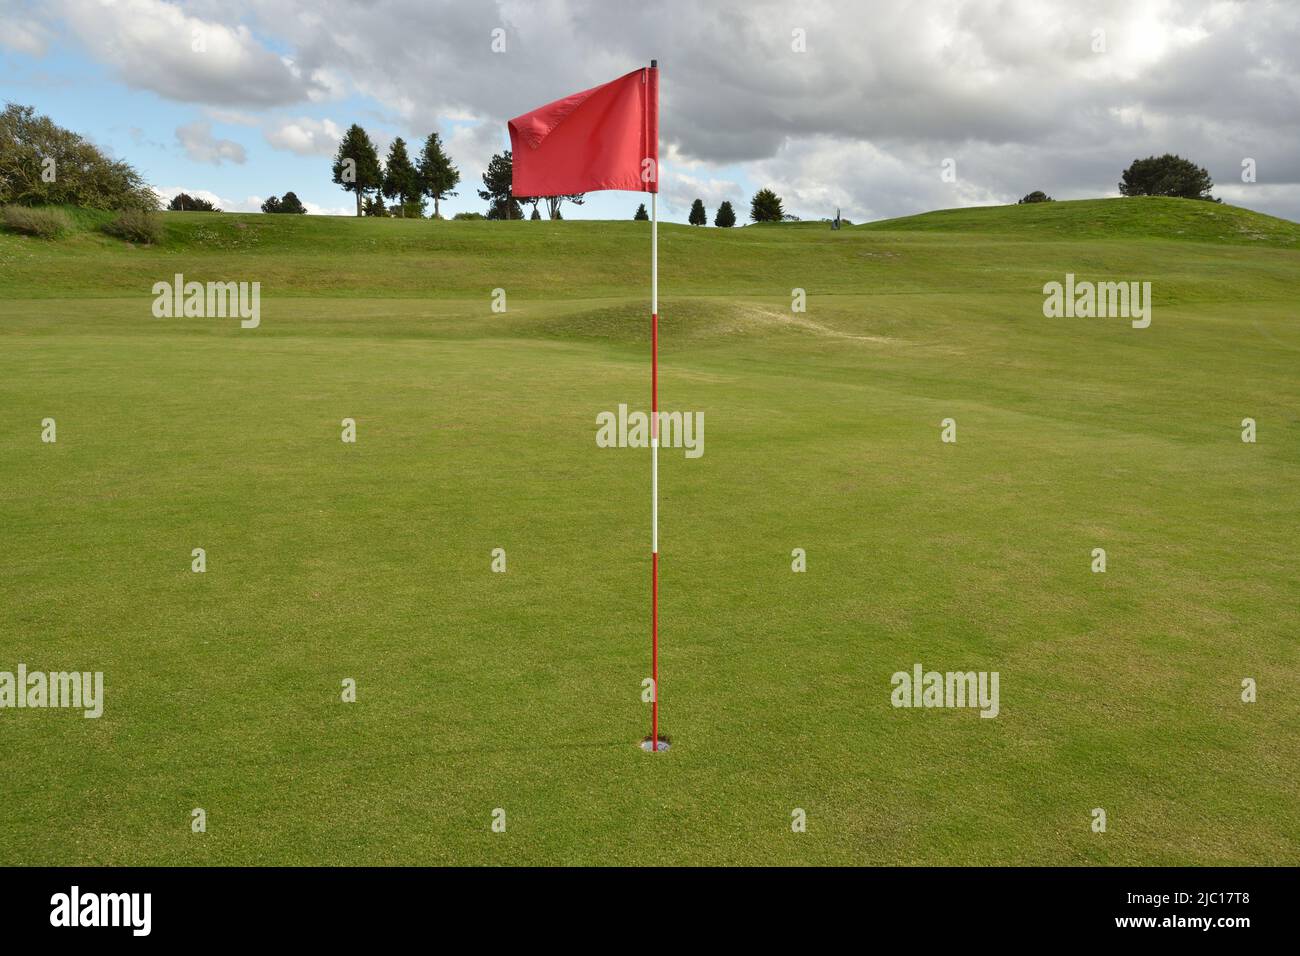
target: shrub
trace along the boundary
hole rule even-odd
[[[1122,174],[1122,181],[1117,185],[1122,196],[1167,196],[1221,202],[1210,195],[1214,184],[1207,170],[1182,157],[1171,154],[1135,160]]]
[[[157,213],[141,210],[123,210],[111,221],[103,226],[103,230],[108,234],[128,241],[143,244],[158,244],[163,238],[163,226],[161,218]]]
[[[281,197],[271,196],[262,203],[261,207],[262,213],[273,214],[306,214],[306,209],[293,191],[288,191]]]
[[[462,221],[483,220],[486,218],[482,213],[476,212],[461,212],[456,214],[452,217],[453,221]]]
[[[1026,195],[1019,200],[1017,204],[1030,204],[1055,201],[1041,190],[1036,190]]]
[[[306,214],[306,209],[293,191],[287,191],[281,199],[279,212],[286,214]]]
[[[62,210],[51,208],[37,208],[11,205],[3,208],[3,226],[12,231],[47,239],[56,238],[72,228],[71,220]]]
[[[183,192],[174,196],[166,208],[170,211],[207,212],[221,212],[222,210],[209,201]]]
[[[10,103],[0,113],[0,203],[35,205],[66,205],[105,210],[129,208],[155,209],[158,204],[157,198],[139,173],[127,163],[112,159],[79,135],[58,126],[45,116],[38,116],[33,108]]]
[[[413,201],[402,204],[392,204],[387,207],[387,213],[390,217],[399,218],[409,218],[420,219],[424,218],[424,207],[428,204],[422,199],[417,201]]]

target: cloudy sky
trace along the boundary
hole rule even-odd
[[[313,212],[353,212],[349,197],[330,181],[330,160],[342,130],[357,121],[384,147],[397,135],[415,144],[439,129],[463,175],[459,197],[444,205],[444,214],[486,208],[473,191],[491,154],[509,147],[504,120],[546,102],[614,78],[657,57],[661,65],[662,216],[684,222],[691,199],[701,197],[710,211],[727,198],[744,214],[755,188],[771,185],[805,219],[843,213],[857,222],[952,206],[1009,202],[1036,188],[1062,199],[1115,195],[1120,172],[1135,157],[1174,151],[1208,167],[1224,200],[1300,221],[1300,3],[1196,0],[896,0],[719,0],[449,0],[0,0],[0,95],[31,106],[134,164],[166,196],[182,189],[215,199],[227,210],[256,209],[264,196],[295,190]],[[640,198],[633,193],[600,193],[571,217],[627,218]],[[1242,163],[1253,158],[1258,181],[1242,182]]]

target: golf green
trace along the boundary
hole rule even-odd
[[[649,224],[628,222],[449,222],[169,213],[164,243],[139,249],[98,233],[95,213],[59,241],[0,235],[0,672],[103,672],[102,716],[67,708],[0,708],[0,864],[1294,864],[1299,862],[1300,520],[1300,226],[1228,206],[1134,198],[961,210],[832,231],[823,223],[721,230],[660,226],[661,405],[704,418],[702,455],[660,449],[661,706],[670,752],[651,756],[636,746],[649,729],[650,456],[646,448],[598,446],[598,415],[649,406]],[[1043,286],[1072,276],[1094,282],[1151,282],[1149,328],[1120,317],[1046,318]],[[260,318],[154,317],[154,284],[184,281],[260,283]],[[893,674],[997,672],[999,708],[895,707]]]

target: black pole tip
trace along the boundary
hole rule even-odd
[[[657,68],[657,59],[652,59],[650,64],[651,68]]]

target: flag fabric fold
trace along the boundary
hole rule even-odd
[[[508,121],[513,161],[512,193],[516,196],[569,195],[601,190],[658,191],[658,67],[639,68],[613,81],[554,101]]]

